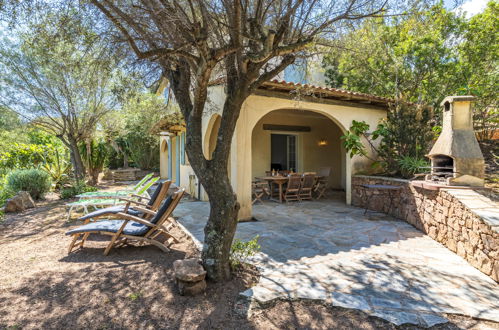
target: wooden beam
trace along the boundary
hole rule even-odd
[[[267,124],[263,124],[263,129],[265,130],[284,131],[304,132],[310,132],[311,128],[308,126],[301,126],[283,125]]]

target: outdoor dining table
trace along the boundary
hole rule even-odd
[[[269,199],[276,202],[283,203],[284,198],[283,197],[284,195],[283,186],[288,182],[289,178],[288,176],[282,176],[279,175],[275,176],[270,176],[256,177],[256,179],[260,180],[264,180],[268,182],[270,186],[270,194]],[[278,198],[274,198],[273,194],[271,193],[273,192],[272,185],[275,184],[278,186]],[[316,180],[320,179],[322,177],[320,176],[315,176]]]

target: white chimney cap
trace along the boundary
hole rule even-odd
[[[443,106],[444,106],[445,103],[448,102],[452,104],[454,102],[458,102],[471,101],[475,100],[475,97],[470,95],[467,95],[463,96],[448,96],[445,98],[443,100],[440,105]]]

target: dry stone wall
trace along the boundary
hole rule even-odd
[[[499,283],[499,205],[487,197],[474,190],[451,189],[429,190],[414,186],[407,180],[369,176],[353,176],[352,181],[352,201],[353,205],[365,208],[367,203],[370,210],[386,213],[406,221],[462,257],[475,267]],[[372,189],[367,189],[362,186],[367,184],[372,185],[400,185],[401,189],[393,191]]]

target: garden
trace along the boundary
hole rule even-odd
[[[240,206],[229,177],[231,142],[245,101],[252,95],[265,93],[257,89],[289,68],[304,73],[304,80],[319,71],[324,86],[390,99],[385,118],[374,127],[362,120],[354,120],[341,137],[341,148],[350,156],[367,160],[371,170],[353,174],[413,180],[421,178],[433,166],[427,155],[442,133],[445,107],[440,105],[446,95],[473,95],[472,129],[485,160],[485,187],[495,201],[499,192],[499,108],[497,90],[499,84],[498,1],[490,0],[482,11],[470,16],[441,2],[428,1],[399,4],[381,1],[341,3],[290,1],[221,2],[199,1],[80,1],[36,1],[0,1],[0,257],[1,288],[0,329],[33,328],[328,328],[405,329],[398,319],[373,315],[360,308],[330,304],[330,299],[279,299],[250,311],[241,294],[265,278],[250,260],[263,249],[258,240],[281,235],[271,224],[284,213],[281,205],[267,209],[269,232],[248,231],[248,240],[235,239]],[[132,245],[113,250],[110,255],[102,256],[103,239],[91,236],[84,249],[68,253],[69,232],[89,223],[67,218],[66,204],[87,193],[125,191],[131,188],[111,179],[113,170],[135,169],[158,176],[160,163],[160,128],[181,124],[185,130],[185,156],[209,198],[209,210],[188,196],[183,198],[180,210],[204,238],[204,248],[200,251],[196,240],[182,225],[167,227],[177,239],[166,252],[147,244]],[[424,235],[377,214],[373,219],[350,206],[334,204],[334,210],[320,201],[311,201],[302,216],[309,222],[326,219],[324,214],[335,215],[322,226],[333,232],[333,221],[358,220],[378,234],[378,219],[382,238],[373,245],[385,248],[391,244],[411,244]],[[179,293],[175,261],[195,258],[209,281],[202,293],[190,298]],[[212,86],[223,86],[222,116],[213,154],[207,157],[203,151],[203,116],[214,108]],[[352,228],[338,234],[339,243],[325,238],[324,256],[354,254],[353,261],[367,247],[348,242]],[[497,327],[496,323],[471,316],[446,314],[447,323],[435,327],[440,329]],[[138,204],[138,223],[144,224],[169,206],[167,195],[153,212],[146,203]],[[309,244],[310,225],[295,224],[305,233],[299,249],[319,251],[319,240]],[[34,207],[17,209],[12,200],[26,197]],[[493,288],[485,274],[481,281],[472,292]],[[366,267],[380,273],[391,267],[367,263]],[[177,225],[178,213],[170,213],[162,219]],[[288,250],[291,235],[275,245]],[[314,262],[309,263],[321,274],[329,272]],[[318,256],[310,255],[292,261],[292,265]],[[353,275],[351,280],[365,285],[366,280]],[[257,229],[261,224],[254,220],[248,222]],[[441,246],[430,245],[439,255]],[[457,283],[445,278],[446,285]]]

